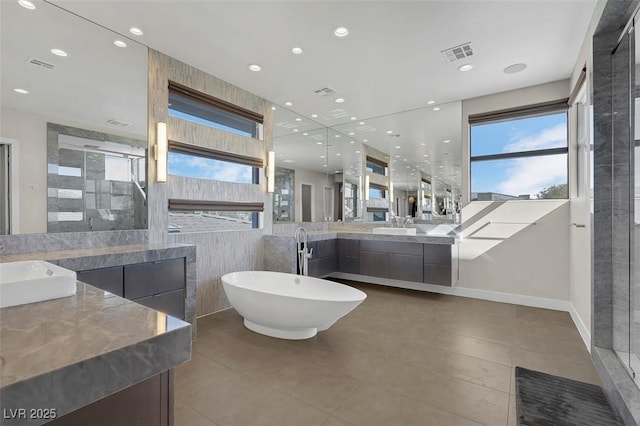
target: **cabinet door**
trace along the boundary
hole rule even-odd
[[[114,267],[102,268],[77,272],[77,279],[85,283],[109,292],[121,297],[124,296],[123,266],[116,266]]]
[[[379,252],[374,252],[360,251],[359,262],[359,274],[383,278],[389,278],[389,257],[387,253]]]
[[[180,319],[184,319],[185,313],[185,294],[184,290],[177,290],[133,300],[134,301],[152,309],[159,311]]]
[[[132,265],[126,265],[124,268],[124,294],[127,299],[136,299],[170,291],[185,288],[185,258],[179,258]]]
[[[359,274],[359,257],[345,256],[340,255],[338,259],[338,271],[341,272],[346,273]]]
[[[434,264],[438,265],[451,266],[452,262],[451,245],[445,244],[435,244],[426,243],[424,246],[424,264]]]
[[[452,282],[452,270],[451,266],[436,265],[424,263],[424,276],[423,281],[424,283],[451,286]]]
[[[417,282],[423,282],[423,260],[422,256],[418,256],[398,254],[393,253],[389,257],[389,278],[394,279]]]
[[[359,253],[359,240],[339,239],[338,242],[338,253],[339,257],[353,257],[357,258]]]

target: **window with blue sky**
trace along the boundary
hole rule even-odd
[[[555,113],[471,125],[471,200],[480,200],[523,198],[536,199],[543,198],[568,198],[567,184],[568,180],[568,147],[567,114],[565,110]]]
[[[170,175],[239,183],[257,183],[257,175],[253,166],[242,164],[224,161],[212,158],[208,158],[177,152],[168,152],[168,171]]]

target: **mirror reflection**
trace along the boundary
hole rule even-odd
[[[286,194],[280,194],[277,183],[274,199],[274,222],[303,221],[353,221],[372,222],[379,221],[414,222],[452,221],[456,219],[461,187],[461,122],[462,118],[461,101],[367,119],[352,119],[348,122],[327,127],[280,106],[274,106],[274,145],[276,152],[276,164],[280,170],[287,169]],[[287,210],[288,203],[292,203],[300,208]]]
[[[123,37],[43,1],[34,1],[35,9],[26,9],[17,2],[0,2],[0,72],[2,76],[0,98],[0,153],[9,159],[2,174],[1,188],[0,230],[3,234],[146,228],[146,209],[147,85],[147,48],[134,41]]]

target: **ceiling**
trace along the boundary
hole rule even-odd
[[[275,124],[297,117],[309,122],[306,129],[323,129],[326,125],[347,138],[357,122],[365,121],[383,133],[371,139],[361,130],[356,141],[371,140],[366,143],[407,161],[414,167],[422,166],[422,155],[427,154],[438,161],[429,166],[428,173],[435,175],[443,165],[443,178],[460,180],[461,130],[460,100],[567,78],[571,75],[597,0],[548,0],[344,1],[299,0],[295,1],[262,1],[52,0],[55,4],[278,104]],[[469,41],[474,55],[450,63],[441,51]],[[294,138],[293,128],[284,125],[275,128],[276,143]],[[515,63],[525,63],[528,67],[520,73],[506,74],[502,69]],[[340,39],[332,33],[337,26],[346,26],[351,33]],[[451,106],[460,114],[455,120],[444,120],[445,110]],[[137,37],[128,33],[131,26],[142,28],[144,35]],[[460,72],[457,67],[468,63],[473,65],[472,71]],[[384,135],[388,130],[402,135],[394,140]],[[263,70],[255,72],[248,69],[248,64],[259,64]],[[302,47],[303,54],[292,54],[292,47]],[[314,93],[320,89],[330,89],[330,95]],[[433,107],[440,107],[439,115],[434,115]],[[445,148],[442,140],[452,140]],[[324,169],[333,169],[331,162]],[[409,111],[406,116],[396,113]]]

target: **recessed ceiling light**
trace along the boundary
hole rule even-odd
[[[140,29],[136,27],[131,27],[129,30],[131,34],[138,36],[139,36],[143,35],[143,31]]]
[[[323,168],[324,166],[325,168],[328,167],[327,164],[323,164]]]
[[[297,129],[293,129],[293,132],[299,132],[299,130]]]
[[[452,141],[448,140],[444,140],[443,143],[449,143]]]
[[[473,65],[469,64],[464,64],[458,67],[458,69],[459,71],[464,72],[471,71],[469,70],[473,69]]]
[[[428,154],[423,154],[423,157],[428,157]]]
[[[61,57],[65,57],[69,55],[64,51],[60,49],[54,48],[52,50],[51,48],[51,53],[53,53],[53,54]]]
[[[291,53],[298,55],[303,53],[303,49],[299,47],[293,47],[291,51],[293,52]]]
[[[118,47],[123,48],[127,47],[127,44],[123,41],[119,40],[115,40],[114,43],[114,45]]]
[[[354,132],[350,132],[349,135],[352,136],[356,134]]]
[[[340,156],[342,154],[340,153],[336,153],[336,156]]]
[[[251,64],[249,65],[248,66],[249,70],[256,72],[261,71],[261,66],[257,64]]]
[[[363,139],[363,142],[368,142],[368,139]]]
[[[440,107],[435,107],[434,106],[433,111],[439,111],[440,109]]]
[[[325,155],[321,155],[320,158],[325,158]]]
[[[399,146],[395,146],[396,149],[400,149],[402,147],[398,145]]]
[[[364,125],[365,123],[366,122],[363,121],[359,122],[359,125]]]
[[[525,70],[527,67],[527,65],[523,63],[516,63],[518,64],[513,64],[504,68],[503,72],[507,74],[511,74],[518,73]]]
[[[420,146],[426,146],[426,143],[424,142],[420,144],[422,145]]]
[[[306,136],[309,134],[306,132],[304,132],[303,135]]]
[[[274,106],[272,106],[272,110],[276,110],[277,108]]]
[[[400,156],[401,155],[396,155],[395,158],[399,158]]]
[[[435,103],[435,102],[434,100],[430,100],[426,103],[429,105],[431,105]]]
[[[21,88],[14,88],[13,90],[18,93],[21,94],[27,94],[30,92],[26,90]]]
[[[296,161],[289,159],[283,159],[285,160],[281,160],[285,163],[293,163]]]
[[[342,98],[336,98],[335,101],[337,103],[343,103],[345,100]]]
[[[302,121],[302,119],[300,118],[296,118],[295,121]]]
[[[356,154],[360,154],[360,151],[355,151]]]
[[[318,116],[318,114],[312,114],[311,117],[313,118],[317,118]]]
[[[357,120],[357,117],[353,116],[350,118],[350,119],[354,121]]]
[[[292,102],[285,102],[285,105],[288,106],[292,106],[293,105]]]
[[[323,142],[318,142],[315,144],[319,145],[323,145]]]
[[[343,26],[340,26],[334,29],[334,35],[337,37],[341,37],[339,38],[346,37],[349,33],[349,29]]]
[[[36,9],[36,6],[31,2],[27,0],[19,0],[18,2],[20,6],[21,6],[27,9],[32,10]]]
[[[386,131],[387,134],[391,134],[394,132],[391,130]]]
[[[355,142],[354,141],[350,141],[350,144],[354,144]]]

